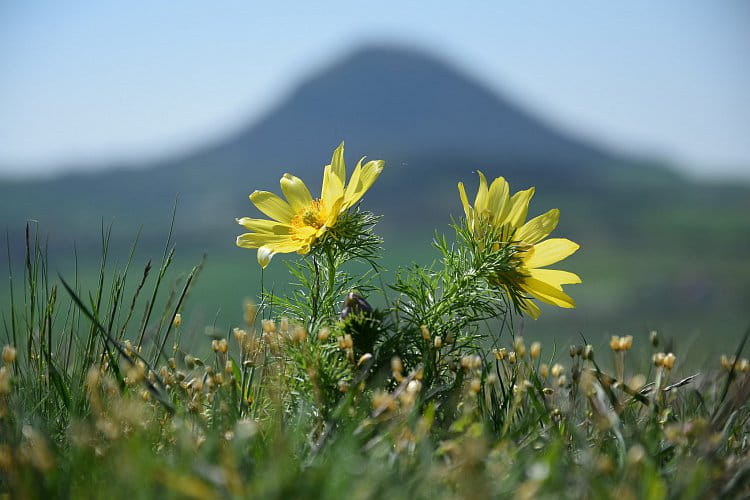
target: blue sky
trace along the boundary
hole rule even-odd
[[[185,0],[179,2],[17,1],[0,0],[0,175],[35,175],[75,166],[90,168],[106,162],[154,159],[204,144],[261,115],[305,77],[348,51],[368,42],[389,42],[421,47],[440,55],[552,123],[621,151],[633,151],[669,158],[698,175],[750,175],[750,2],[631,1],[627,2],[459,2],[443,5],[425,2],[205,2]]]

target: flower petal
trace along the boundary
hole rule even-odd
[[[347,186],[341,210],[345,210],[357,203],[377,179],[384,168],[384,160],[368,161],[359,171],[355,170]]]
[[[320,229],[334,227],[338,218],[342,211],[342,207],[344,203],[344,197],[339,197],[331,205],[326,217],[325,225]]]
[[[486,179],[484,175],[481,171],[477,171],[480,178],[480,184],[475,198],[474,207],[475,212],[477,213],[479,217],[483,216],[485,211],[487,211],[488,207],[488,200],[489,194],[488,187]]]
[[[509,206],[508,196],[509,194],[509,186],[506,180],[502,177],[494,179],[489,189],[488,202],[488,210],[493,217],[493,221],[502,220],[506,217]]]
[[[463,182],[459,182],[458,187],[460,198],[462,203],[466,218],[468,227],[473,230],[473,209],[469,203],[468,200]]]
[[[510,209],[506,219],[499,222],[509,224],[511,228],[517,228],[525,221],[528,211],[528,206],[536,188],[532,187],[531,188],[515,193],[510,200]]]
[[[330,166],[331,166],[332,173],[338,177],[343,185],[346,181],[346,175],[344,157],[344,142],[342,141],[340,145],[335,149],[333,154]]]
[[[291,234],[292,227],[288,225],[280,223],[277,221],[265,219],[257,219],[246,217],[236,219],[237,223],[251,231],[258,233],[281,234]]]
[[[295,176],[287,173],[286,172],[280,180],[281,190],[288,201],[291,207],[294,212],[299,212],[309,208],[311,206],[313,199],[307,187],[302,180]]]
[[[280,235],[264,233],[245,233],[238,236],[236,240],[236,245],[245,248],[258,248],[270,243],[278,243],[290,240],[290,235]]]
[[[324,173],[321,194],[321,200],[329,215],[333,206],[338,200],[344,197],[344,190],[343,183],[340,178],[333,173],[331,165],[327,165],[324,169]]]
[[[562,270],[548,269],[531,269],[529,272],[530,277],[548,284],[559,290],[562,290],[562,285],[575,284],[580,284],[581,280],[579,276],[574,273]]]
[[[560,213],[558,209],[552,209],[546,213],[528,221],[515,233],[514,239],[530,244],[534,244],[545,238],[554,230],[558,223]]]
[[[523,285],[523,289],[535,297],[549,304],[564,308],[574,308],[575,304],[574,300],[562,291],[542,281],[532,278],[526,278]]]
[[[257,208],[263,213],[271,218],[283,223],[289,223],[294,215],[294,212],[289,204],[276,194],[266,191],[255,191],[250,195],[250,199]]]
[[[531,300],[527,299],[523,299],[521,306],[524,311],[533,319],[536,320],[540,315],[541,311],[537,304]]]
[[[552,238],[541,242],[535,245],[526,258],[524,262],[525,266],[529,269],[542,267],[559,262],[572,254],[579,249],[579,245],[565,238]]]

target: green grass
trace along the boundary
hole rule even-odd
[[[435,259],[434,267],[402,276],[400,288],[377,299],[380,280],[365,280],[360,272],[345,273],[348,257],[343,249],[334,267],[310,268],[318,253],[294,260],[303,287],[279,287],[256,309],[243,307],[242,297],[259,297],[260,277],[252,254],[214,262],[209,257],[194,276],[194,286],[184,288],[201,255],[155,260],[139,292],[145,261],[136,249],[132,262],[111,260],[97,273],[92,264],[55,273],[42,246],[32,236],[26,262],[14,276],[14,309],[5,308],[6,347],[0,372],[0,492],[14,498],[206,498],[221,497],[286,498],[491,498],[675,498],[740,497],[750,494],[750,443],[748,436],[750,380],[741,327],[721,345],[681,326],[666,325],[652,342],[648,332],[655,323],[644,318],[606,324],[591,309],[583,319],[545,309],[537,323],[517,317],[499,292],[488,287],[484,270],[504,264],[460,241],[439,251],[421,248],[383,259],[397,264],[407,254],[422,262]],[[368,298],[380,311],[373,316],[353,314],[338,320],[346,289],[370,290]],[[606,295],[607,279],[592,277],[594,292],[581,285],[581,301],[616,308],[618,288]],[[263,277],[265,291],[294,280],[277,258]],[[621,354],[610,351],[607,334],[634,333],[633,348]],[[655,366],[652,354],[676,352],[675,366]],[[588,256],[592,276],[598,275],[608,259]],[[714,350],[737,356],[722,369]],[[316,292],[314,268],[319,269],[324,285]],[[694,314],[710,324],[713,314],[699,310]],[[586,278],[583,258],[571,265]],[[383,282],[394,283],[392,273],[383,273]],[[181,323],[171,322],[179,310]]]

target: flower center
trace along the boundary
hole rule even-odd
[[[326,219],[324,207],[321,200],[317,199],[312,201],[312,203],[307,207],[299,211],[292,219],[292,225],[298,228],[306,226],[315,228],[316,229],[320,229],[325,223]]]

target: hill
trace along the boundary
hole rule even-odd
[[[105,169],[97,173],[73,174],[45,180],[0,182],[0,223],[8,228],[15,253],[20,250],[24,220],[39,219],[53,252],[69,255],[74,240],[83,257],[97,255],[100,221],[116,220],[113,248],[123,254],[139,225],[144,224],[141,243],[146,255],[156,255],[165,237],[174,198],[179,193],[176,237],[184,256],[194,260],[205,249],[220,278],[206,284],[206,297],[232,297],[253,292],[254,283],[238,293],[232,266],[243,264],[243,279],[257,279],[253,256],[233,246],[233,238],[240,230],[233,217],[255,214],[246,196],[255,189],[278,190],[278,178],[286,170],[304,178],[314,190],[319,186],[322,166],[341,139],[345,141],[350,166],[362,155],[385,159],[388,167],[366,199],[366,206],[384,215],[382,226],[393,265],[409,260],[408,250],[428,240],[435,228],[446,229],[451,213],[458,215],[457,180],[473,185],[477,167],[490,176],[505,175],[514,190],[537,185],[534,214],[556,205],[563,213],[559,233],[581,242],[584,249],[574,262],[587,285],[581,288],[578,302],[588,304],[577,317],[577,327],[600,328],[594,318],[645,314],[635,322],[644,328],[659,324],[664,315],[683,318],[696,307],[713,307],[719,317],[735,316],[750,299],[750,269],[743,254],[750,246],[750,223],[743,214],[750,213],[750,187],[695,184],[665,166],[621,156],[555,129],[439,59],[420,52],[391,47],[362,48],[303,82],[272,111],[223,140],[161,162],[130,168]],[[733,330],[736,319],[720,329]]]

